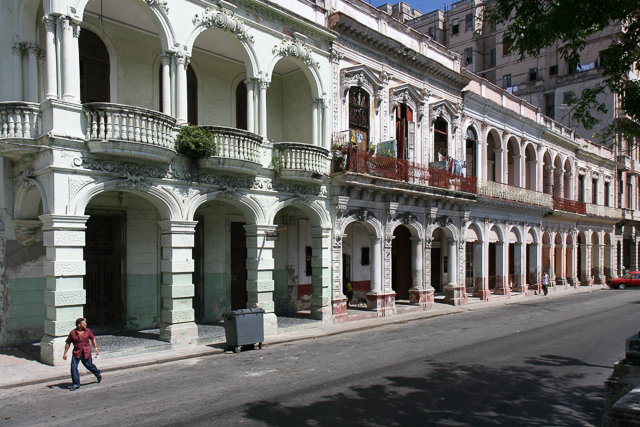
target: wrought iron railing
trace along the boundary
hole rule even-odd
[[[553,206],[554,210],[560,210],[580,214],[586,214],[586,204],[583,202],[576,201],[557,197],[553,197]]]
[[[389,157],[377,156],[372,153],[361,151],[354,148],[347,149],[348,158],[346,163],[347,171],[395,180],[404,181],[409,183],[471,193],[477,193],[477,178],[458,175],[446,170],[418,164],[408,161]]]

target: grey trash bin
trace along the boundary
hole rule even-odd
[[[227,345],[233,349],[236,353],[240,351],[243,345],[258,344],[261,350],[264,339],[264,330],[263,321],[264,309],[260,308],[252,308],[250,309],[242,309],[225,312],[223,315],[226,339]]]

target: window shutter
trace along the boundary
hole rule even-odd
[[[414,150],[415,140],[415,122],[408,122],[408,146],[410,150]]]

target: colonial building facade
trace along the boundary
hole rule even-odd
[[[0,0],[0,155],[2,159],[2,274],[0,309],[0,346],[40,341],[43,362],[60,364],[65,337],[77,317],[86,316],[95,332],[159,328],[161,339],[179,345],[198,341],[197,323],[217,322],[227,310],[256,306],[265,309],[265,332],[277,333],[277,316],[305,315],[329,324],[362,315],[387,316],[401,309],[429,310],[436,300],[456,304],[539,293],[541,271],[549,272],[556,290],[602,282],[637,264],[635,233],[620,222],[618,160],[609,149],[580,138],[572,130],[544,116],[539,109],[462,67],[461,57],[362,0],[293,1],[281,6],[264,0],[210,1],[158,0]],[[207,130],[213,149],[205,156],[177,154],[188,125]],[[346,282],[353,286],[352,308],[347,309]]]

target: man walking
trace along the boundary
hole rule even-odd
[[[76,328],[71,331],[67,339],[63,357],[65,361],[67,358],[67,353],[72,343],[74,345],[71,363],[71,374],[73,385],[70,389],[72,391],[80,389],[80,379],[78,371],[78,363],[81,361],[85,368],[96,376],[98,383],[102,381],[101,371],[93,365],[91,355],[91,347],[90,343],[92,343],[97,357],[99,353],[95,337],[91,331],[87,327],[86,321],[83,317],[76,320]]]
[[[542,278],[542,287],[545,296],[548,295],[549,279],[547,272],[544,272]]]

